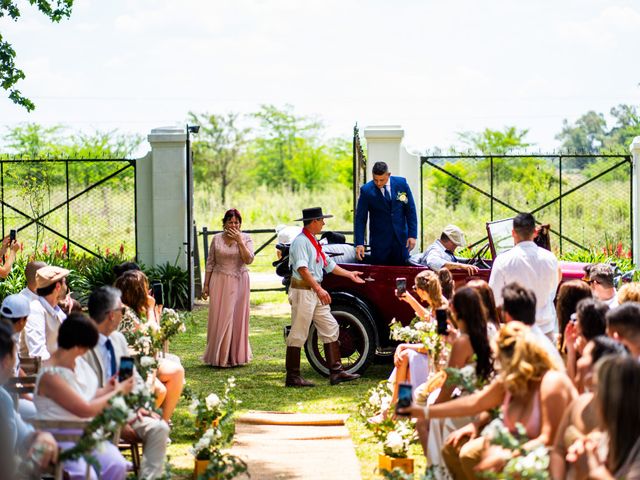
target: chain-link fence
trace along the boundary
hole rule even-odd
[[[472,245],[482,243],[486,237],[485,222],[512,217],[519,212],[532,212],[540,223],[551,225],[553,248],[559,253],[614,245],[630,255],[632,244],[631,157],[624,155],[542,155],[504,155],[422,156],[421,161],[422,216],[421,221],[424,247],[437,238],[446,224],[455,223],[466,232],[468,243]]]
[[[136,251],[135,161],[122,159],[38,159],[0,158],[0,199],[2,207],[2,233],[4,237],[13,229],[17,230],[17,238],[26,254],[37,250],[56,251],[100,256],[110,252],[119,252],[134,259]]]

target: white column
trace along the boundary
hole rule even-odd
[[[374,163],[381,161],[386,162],[392,174],[406,178],[413,194],[418,216],[418,240],[416,250],[420,247],[420,223],[422,201],[420,191],[420,157],[407,151],[402,142],[404,131],[401,126],[395,125],[387,126],[368,126],[364,130],[367,148],[367,171],[366,178],[371,179],[371,169]]]
[[[633,225],[633,261],[637,269],[640,264],[640,187],[640,136],[636,136],[633,140],[630,146],[630,151],[632,155],[632,171],[633,179],[632,183]]]
[[[178,266],[187,269],[187,259],[185,254],[187,237],[187,220],[186,163],[185,159],[186,135],[184,129],[171,127],[154,128],[148,136],[152,151],[145,157],[137,160],[137,214],[138,260],[144,264],[152,266],[169,262],[173,265],[178,259]]]

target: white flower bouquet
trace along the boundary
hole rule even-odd
[[[383,449],[385,454],[391,457],[400,458],[407,458],[409,447],[417,438],[413,423],[408,419],[401,419],[396,422],[394,428],[386,434],[386,436],[383,441]]]

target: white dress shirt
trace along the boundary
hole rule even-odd
[[[493,264],[489,281],[489,285],[493,290],[497,307],[503,304],[502,290],[506,284],[517,282],[533,291],[536,297],[536,324],[545,335],[554,330],[556,318],[553,300],[558,284],[558,261],[553,253],[538,246],[533,241],[522,241],[510,250],[498,255]]]
[[[24,331],[29,356],[39,356],[43,360],[48,359],[52,353],[57,350],[57,339],[59,327],[66,316],[58,306],[53,307],[47,302],[45,298],[39,296],[34,300],[30,302],[30,311]]]

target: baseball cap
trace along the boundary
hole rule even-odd
[[[54,266],[47,266],[40,269],[36,272],[36,288],[38,289],[45,288],[61,280],[67,276],[71,272],[68,270],[60,267]]]
[[[460,228],[455,225],[451,224],[446,226],[443,230],[443,232],[452,242],[458,246],[464,246],[466,242],[465,241],[464,234]]]
[[[18,319],[26,317],[30,314],[30,304],[26,297],[20,294],[12,294],[5,298],[0,308],[0,313],[3,317],[11,319]]]

